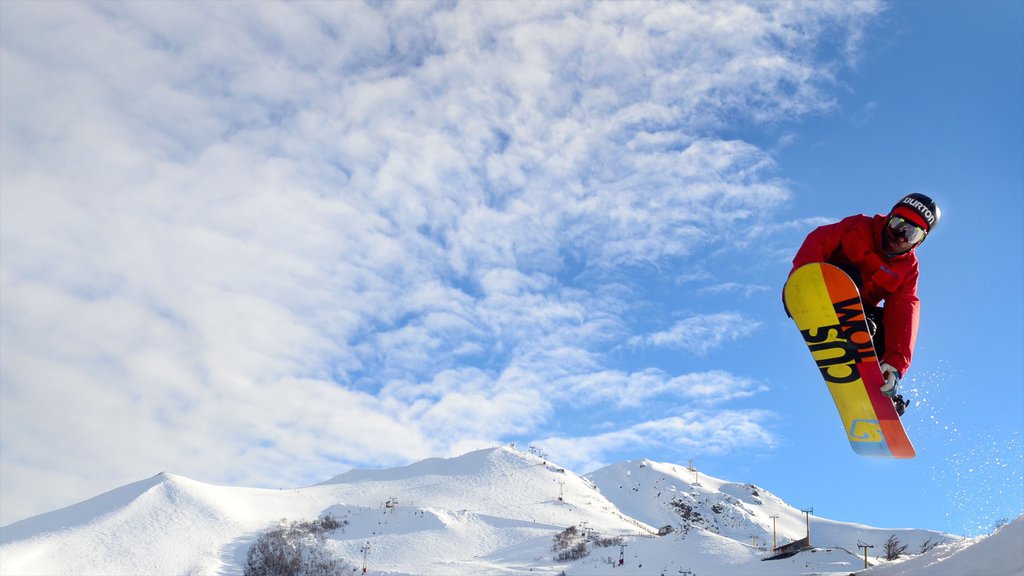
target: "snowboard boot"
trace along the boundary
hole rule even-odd
[[[891,398],[893,402],[895,408],[899,416],[902,417],[905,411],[909,404],[904,398],[901,394],[897,394]]]

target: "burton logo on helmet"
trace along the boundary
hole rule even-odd
[[[933,212],[922,202],[915,198],[909,196],[904,198],[903,198],[901,203],[909,205],[911,207],[928,221],[929,227],[934,226],[936,218]]]

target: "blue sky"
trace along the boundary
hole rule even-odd
[[[1024,189],[1024,4],[1017,2],[796,3],[537,3],[231,4],[3,2],[0,6],[0,313],[0,525],[56,508],[164,470],[215,483],[277,487],[309,485],[355,466],[392,466],[506,442],[535,445],[579,473],[626,458],[688,462],[715,476],[760,484],[792,503],[838,520],[974,534],[1024,511],[1024,433],[1021,193]],[[850,452],[831,401],[780,302],[781,287],[799,242],[813,227],[855,213],[882,213],[906,192],[927,192],[943,206],[943,223],[921,248],[923,317],[915,362],[904,383],[915,403],[904,420],[920,456],[909,463],[866,460]]]

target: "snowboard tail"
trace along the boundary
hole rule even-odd
[[[860,455],[886,458],[913,458],[916,454],[891,400],[879,391],[884,381],[866,322],[858,288],[845,272],[829,263],[813,263],[798,268],[786,283],[784,297],[789,312],[796,323],[835,402],[852,449]]]

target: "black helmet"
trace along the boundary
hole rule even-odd
[[[907,217],[916,224],[920,226],[927,232],[931,232],[939,222],[940,216],[940,210],[938,206],[929,196],[919,193],[910,193],[899,200],[890,212],[890,215],[897,215]]]

